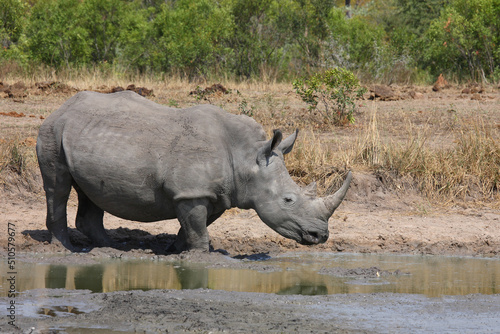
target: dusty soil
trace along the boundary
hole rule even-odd
[[[41,317],[36,314],[18,312],[19,331],[29,333],[32,327],[39,333],[63,332],[90,324],[105,331],[220,332],[421,332],[447,330],[455,332],[482,332],[492,328],[500,328],[500,299],[498,295],[457,297],[435,300],[419,296],[378,294],[372,295],[338,295],[317,297],[265,295],[202,290],[178,291],[120,292],[101,294],[48,290],[29,292],[18,297],[18,302],[25,301],[25,307],[40,296],[49,304],[57,300],[66,300],[65,305],[77,304],[92,309],[65,317]],[[498,257],[500,253],[500,213],[495,204],[464,203],[444,206],[431,202],[414,191],[398,191],[387,186],[384,180],[370,172],[355,170],[353,183],[346,199],[330,220],[330,238],[325,244],[317,246],[302,246],[283,238],[262,223],[255,212],[232,209],[209,227],[212,248],[236,258],[265,253],[269,256],[286,251],[377,252],[486,256]],[[389,101],[365,101],[365,108],[384,110],[381,120],[392,118],[386,126],[394,126],[393,133],[403,129],[403,118],[433,118],[435,136],[430,145],[449,145],[450,136],[445,130],[449,114],[481,110],[492,130],[500,128],[500,93],[494,87],[476,97],[462,93],[460,89],[435,93],[428,87],[403,91]],[[20,177],[18,171],[8,168],[0,172],[0,227],[6,232],[0,233],[1,254],[5,256],[7,245],[7,224],[15,228],[17,255],[27,259],[32,253],[67,254],[60,244],[49,244],[50,236],[44,225],[45,211],[44,196],[36,169],[27,172]],[[88,249],[94,261],[108,257],[148,257],[167,256],[165,250],[173,241],[179,225],[176,220],[145,224],[126,221],[109,215],[105,215],[105,226],[119,246],[115,248],[93,249],[86,238],[73,228],[77,202],[73,193],[68,208],[68,217],[73,242]],[[0,142],[18,138],[28,150],[33,150],[38,127],[44,118],[77,90],[63,86],[63,91],[42,90],[33,92],[26,88],[14,98],[5,93],[0,98]],[[180,107],[200,102],[189,96],[189,87],[183,91],[159,92],[156,88],[154,100],[165,103],[176,98]],[[235,109],[234,97],[224,95],[209,102]],[[339,130],[338,137],[348,139],[356,131],[364,131],[361,127]],[[257,106],[263,93],[252,91],[244,95]],[[280,99],[293,99],[287,91],[268,104],[279,104]],[[1,322],[0,332],[10,333],[14,328]],[[296,122],[285,120],[285,128],[295,128]],[[72,261],[86,261],[85,255],[70,257]],[[365,114],[360,114],[357,119],[362,124]],[[2,304],[9,301],[2,297]]]
[[[457,208],[444,210],[434,209],[429,213],[421,212],[408,204],[405,211],[400,205],[407,199],[381,192],[375,196],[377,189],[369,190],[370,194],[364,194],[360,180],[369,179],[376,184],[374,178],[365,174],[355,174],[354,183],[346,200],[330,219],[330,238],[325,244],[314,246],[303,246],[282,237],[269,228],[260,220],[255,212],[233,209],[209,227],[212,249],[223,250],[234,256],[289,251],[372,252],[390,252],[420,254],[465,255],[498,256],[500,252],[500,213],[493,209],[465,209]],[[17,246],[19,251],[28,252],[66,252],[61,245],[49,244],[50,236],[44,225],[45,217],[45,203],[42,195],[26,199],[4,193],[0,207],[0,223],[7,232],[7,223],[14,224],[17,235]],[[180,225],[176,220],[151,223],[140,223],[127,221],[105,214],[105,226],[112,237],[120,245],[118,249],[140,255],[145,254],[165,255],[167,249],[174,240]],[[77,205],[76,199],[72,198],[68,208],[68,218],[73,244],[92,249],[88,239],[74,228],[74,221]],[[6,233],[1,235],[0,242],[4,251],[7,244]],[[371,202],[366,200],[372,196]]]

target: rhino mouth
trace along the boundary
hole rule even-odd
[[[328,239],[328,235],[320,235],[319,233],[315,232],[306,232],[302,235],[302,239],[300,242],[301,244],[306,245],[313,245],[321,243],[323,243]]]

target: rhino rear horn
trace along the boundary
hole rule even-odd
[[[324,199],[324,203],[331,216],[337,208],[341,203],[345,197],[348,189],[349,189],[350,183],[352,179],[352,173],[353,172],[349,171],[345,180],[342,186],[336,193],[325,198]]]
[[[307,196],[315,198],[317,194],[317,186],[316,182],[312,182],[304,188],[304,194]]]

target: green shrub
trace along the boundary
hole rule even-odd
[[[186,0],[180,0],[171,5],[162,5],[161,10],[153,22],[154,38],[158,44],[153,46],[153,60],[156,69],[167,72],[177,71],[190,78],[209,73],[214,70],[218,60],[222,60],[226,54],[231,52],[223,43],[233,32],[233,23],[228,8],[211,0],[194,1]]]
[[[27,9],[27,5],[23,1],[17,0],[0,0],[0,47],[8,49],[12,43],[16,43],[19,39],[22,33],[25,22],[25,17]]]
[[[64,65],[85,64],[90,60],[91,48],[88,41],[89,37],[88,31],[80,26],[78,8],[79,4],[79,0],[41,0],[32,8],[29,23],[26,28],[26,33],[28,37],[27,47],[30,55],[33,60],[57,67]]]
[[[359,81],[353,73],[343,68],[336,68],[320,73],[312,74],[312,76],[299,79],[293,82],[293,86],[296,92],[309,106],[310,111],[317,110],[323,117],[325,121],[338,125],[343,125],[349,123],[354,123],[355,120],[353,114],[356,108],[355,100],[363,95],[366,90],[360,86]]]
[[[425,34],[426,50],[423,63],[430,68],[435,75],[443,72],[461,79],[483,81],[494,79],[495,71],[499,69],[500,55],[500,19],[500,0],[455,0],[443,9],[439,18],[433,21]]]

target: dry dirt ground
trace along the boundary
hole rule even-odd
[[[500,217],[497,201],[489,204],[463,201],[457,204],[445,205],[427,200],[414,191],[399,191],[387,185],[385,180],[369,171],[354,169],[354,180],[346,200],[331,218],[330,225],[331,236],[327,243],[310,249],[339,252],[391,252],[497,256],[500,251]],[[51,82],[31,84],[11,84],[10,89],[0,93],[0,144],[14,139],[28,151],[31,167],[26,176],[17,176],[15,168],[6,167],[0,173],[0,223],[3,227],[9,222],[14,224],[21,238],[18,245],[23,251],[47,251],[51,247],[46,245],[49,237],[44,226],[45,215],[44,196],[33,152],[38,128],[45,118],[78,90],[70,85]],[[332,146],[352,141],[366,130],[372,110],[376,110],[381,135],[396,141],[408,135],[406,123],[427,128],[428,137],[426,145],[447,146],[452,145],[453,120],[466,114],[471,119],[477,116],[485,123],[486,131],[500,132],[500,89],[493,87],[483,88],[470,86],[463,89],[459,87],[435,92],[429,87],[398,87],[383,102],[378,99],[361,101],[355,126],[315,131],[316,136],[333,136]],[[305,106],[289,88],[278,87],[239,87],[238,93],[208,95],[207,100],[193,97],[190,87],[180,84],[157,90],[149,98],[161,103],[183,107],[195,104],[212,102],[236,113],[250,110],[267,127],[275,125],[292,129],[303,124],[297,115],[304,112]],[[262,223],[254,212],[232,209],[209,228],[213,248],[225,250],[234,255],[267,251],[302,250],[309,249],[282,238]],[[127,241],[129,248],[142,248],[144,244],[160,255],[179,229],[177,221],[141,224],[124,221],[107,215],[104,225],[119,242]],[[72,228],[77,201],[73,195],[69,204],[69,221]],[[111,86],[77,88],[111,92]],[[86,240],[74,230],[75,242],[85,244]],[[151,93],[148,89],[129,85],[134,89]],[[1,234],[0,241],[4,248],[6,234]]]
[[[500,314],[498,296],[456,297],[439,303],[417,296],[372,295],[362,296],[290,297],[253,294],[198,291],[121,292],[105,294],[90,294],[85,292],[49,291],[35,292],[22,297],[28,301],[38,293],[53,295],[63,294],[64,298],[88,301],[87,306],[95,305],[95,309],[66,320],[58,318],[45,320],[19,315],[19,332],[42,332],[71,332],[70,328],[91,322],[104,328],[103,332],[115,331],[176,332],[368,332],[432,332],[448,328],[438,321],[445,310],[451,310],[449,323],[452,332],[467,332],[467,317],[460,318],[469,305],[478,317],[484,320],[474,332],[481,332],[491,325],[500,326],[491,314]],[[442,206],[424,198],[414,191],[406,192],[391,189],[378,177],[368,171],[354,170],[354,179],[346,199],[330,220],[330,238],[324,245],[302,246],[281,237],[261,222],[255,212],[232,209],[208,228],[213,250],[223,250],[232,256],[262,253],[274,254],[287,251],[368,252],[459,255],[498,257],[500,253],[500,213],[497,205],[470,203]],[[403,90],[400,94],[406,98],[389,101],[364,101],[364,109],[377,108],[381,120],[394,118],[384,126],[402,127],[407,116],[430,120],[436,128],[433,145],[449,145],[445,124],[451,114],[469,111],[483,113],[493,130],[500,130],[500,91],[493,87],[478,96],[462,92],[458,89],[433,93],[430,87],[414,89],[418,94],[413,98]],[[15,228],[17,253],[27,257],[33,252],[66,254],[59,244],[49,244],[50,237],[45,227],[45,209],[44,196],[36,169],[27,180],[20,179],[15,170],[1,170],[0,199],[0,242],[2,255],[6,255],[8,224]],[[33,150],[38,127],[46,116],[59,107],[74,91],[52,92],[26,88],[26,95],[18,97],[0,96],[0,140],[7,141],[14,137]],[[104,258],[118,251],[140,257],[165,255],[165,250],[173,241],[180,224],[175,220],[152,223],[136,223],[105,215],[105,225],[113,239],[121,245],[118,249],[103,249],[99,254]],[[286,99],[294,99],[290,92],[271,92],[272,98],[257,89],[241,90],[243,98],[237,101],[213,97],[211,101],[237,112],[238,106],[248,108],[247,101],[262,109],[273,107],[294,108],[299,102],[285,104]],[[188,89],[173,88],[168,92],[155,92],[154,101],[182,107],[200,102],[188,96]],[[77,202],[73,193],[68,206],[68,217],[73,243],[92,249],[91,245],[74,227]],[[339,130],[339,138],[347,140],[357,131],[363,131],[362,125]],[[398,317],[407,318],[406,312],[421,320],[428,316],[430,321],[401,322]],[[2,322],[0,331],[7,333],[14,329]],[[361,114],[357,118],[360,125],[369,116]],[[290,120],[288,130],[298,125]],[[407,304],[414,304],[413,308],[405,310]],[[389,317],[381,322],[380,317]]]

